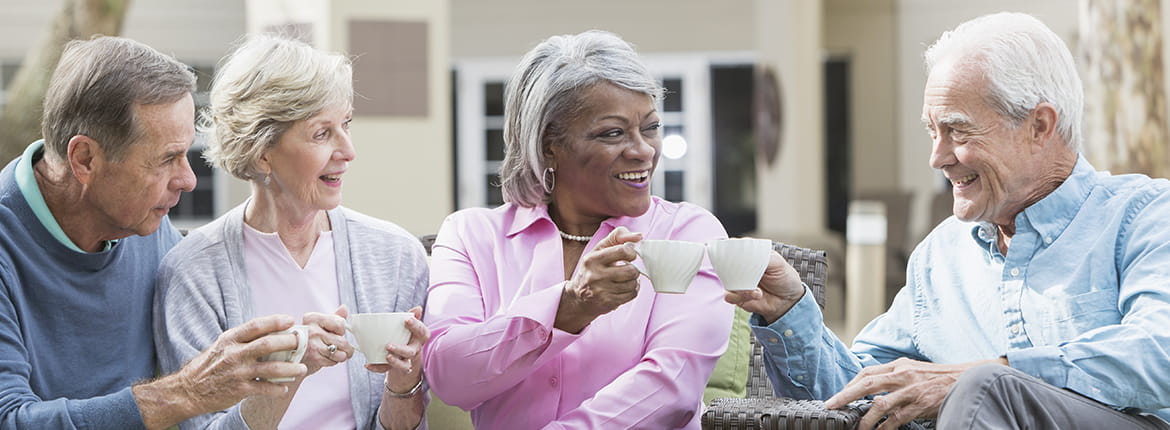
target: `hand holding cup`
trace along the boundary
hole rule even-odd
[[[192,403],[194,410],[211,411],[227,409],[247,397],[259,395],[266,396],[279,395],[288,391],[287,384],[269,383],[269,379],[302,377],[306,374],[306,365],[281,361],[262,362],[260,358],[276,352],[294,350],[299,347],[296,335],[270,335],[273,333],[288,329],[296,322],[290,315],[270,315],[256,318],[221,333],[213,344],[189,361],[175,373],[161,380],[172,381],[186,393],[186,401]]]
[[[706,248],[708,257],[723,287],[729,291],[755,290],[769,263],[772,252],[772,241],[766,239],[746,238],[732,238],[707,241]]]
[[[308,373],[312,374],[324,367],[330,367],[344,362],[353,356],[354,348],[346,337],[346,319],[349,315],[347,307],[343,303],[332,313],[325,313],[311,312],[304,315],[301,319],[309,329],[309,342],[307,350],[302,362],[308,366]]]
[[[396,392],[407,392],[420,380],[422,371],[422,346],[430,337],[429,329],[421,322],[422,308],[416,306],[408,312],[373,314],[356,314],[351,317],[350,327],[358,342],[359,349],[367,358],[366,369],[376,373],[386,373],[386,386]]]
[[[634,299],[637,295],[639,286],[638,282],[639,270],[630,263],[638,257],[632,242],[639,242],[643,236],[639,233],[633,233],[624,227],[619,226],[597,244],[596,248],[581,256],[580,262],[569,281],[565,281],[554,327],[572,333],[577,333],[597,317],[609,312]]]
[[[730,290],[725,293],[725,301],[742,308],[747,311],[759,314],[764,318],[766,323],[770,324],[785,314],[798,301],[803,297],[805,290],[798,273],[779,253],[772,251],[767,265],[756,289],[742,290]]]
[[[308,344],[308,336],[309,330],[307,326],[303,325],[294,325],[287,329],[270,334],[269,336],[286,336],[290,334],[294,335],[296,339],[296,348],[289,350],[284,350],[272,352],[260,358],[259,361],[264,362],[277,362],[300,363],[305,354]],[[296,377],[270,377],[265,379],[272,382],[282,383],[295,381]]]

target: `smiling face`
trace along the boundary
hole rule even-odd
[[[270,193],[280,207],[279,211],[291,211],[286,215],[297,216],[335,208],[341,203],[342,176],[356,155],[349,134],[352,106],[346,105],[329,108],[308,119],[294,123],[261,158],[259,170],[270,174],[270,180],[262,189]]]
[[[998,225],[1013,225],[1015,216],[1048,192],[1042,175],[1051,171],[1044,157],[1051,155],[1038,150],[1033,136],[1035,112],[1018,127],[994,111],[985,98],[987,82],[978,71],[960,61],[951,60],[938,63],[929,74],[924,94],[923,120],[932,139],[931,167],[940,170],[951,183],[954,198],[953,213],[959,220],[992,222]]]
[[[187,159],[187,151],[194,141],[194,106],[192,96],[188,94],[175,102],[149,105],[135,105],[135,123],[141,128],[138,140],[128,146],[119,161],[111,161],[102,156],[95,160],[93,172],[86,185],[86,200],[97,210],[98,218],[104,224],[102,238],[108,240],[135,235],[149,235],[159,228],[161,220],[178,201],[182,192],[192,191],[197,181]]]
[[[567,124],[562,142],[549,143],[546,152],[550,165],[555,168],[555,185],[551,204],[555,215],[572,223],[595,223],[610,217],[641,215],[649,209],[650,199],[649,181],[658,162],[661,146],[661,123],[652,99],[649,95],[622,88],[607,82],[585,89],[580,104],[583,108]]]

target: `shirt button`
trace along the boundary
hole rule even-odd
[[[783,334],[785,337],[789,337],[793,336],[794,332],[790,329],[786,329],[783,333]]]
[[[554,387],[558,385],[557,384],[558,382],[556,377],[550,377],[549,380],[550,385]]]
[[[798,381],[803,381],[804,379],[804,375],[798,375],[794,378]]]
[[[1051,236],[1046,236],[1044,240],[1046,244],[1051,244],[1053,240]]]
[[[779,341],[779,339],[775,337],[772,337],[768,339],[769,343],[778,343]]]
[[[1012,268],[1010,272],[1011,276],[1013,276],[1014,277],[1019,275],[1019,268]]]
[[[1018,324],[1012,326],[1011,330],[1013,334],[1019,334],[1021,330],[1019,325]]]

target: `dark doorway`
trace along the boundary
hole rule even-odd
[[[749,64],[711,66],[711,83],[713,144],[714,214],[722,223],[730,237],[741,236],[755,231],[757,224],[757,193],[755,161],[755,145],[752,120],[752,98],[754,86],[754,67]]]
[[[830,230],[844,234],[851,190],[851,181],[849,95],[850,70],[849,59],[845,57],[831,57],[824,63],[824,83],[825,165],[825,188],[827,223]]]

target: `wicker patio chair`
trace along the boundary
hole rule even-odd
[[[762,346],[753,335],[751,341],[752,348],[747,385],[747,394],[745,398],[718,398],[711,401],[701,418],[702,428],[706,430],[854,430],[871,403],[865,400],[854,402],[839,410],[827,410],[821,400],[800,400],[774,396],[772,387],[765,370]],[[827,274],[827,257],[825,251],[813,250],[775,242],[772,247],[796,269],[802,280],[811,290],[817,303],[823,308],[825,301],[825,285]],[[903,430],[916,430],[933,428],[932,422],[920,421],[901,426]]]

